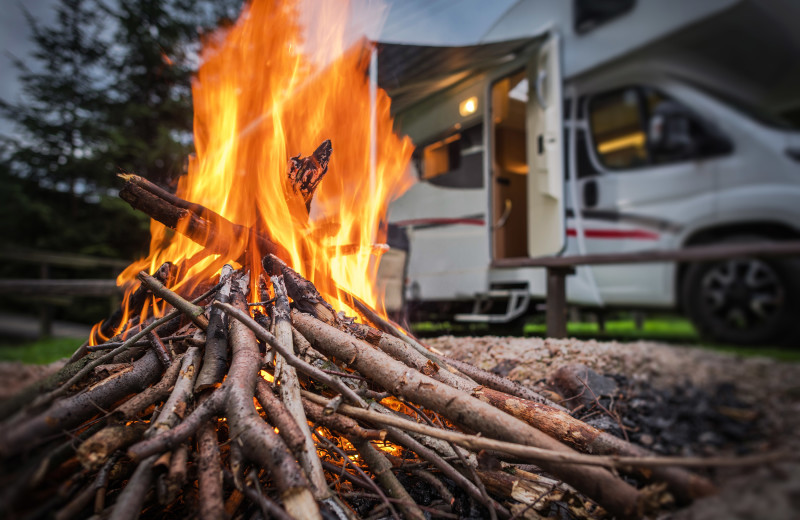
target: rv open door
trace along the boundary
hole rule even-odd
[[[528,99],[527,120],[527,153],[530,175],[528,181],[528,254],[533,257],[559,253],[565,247],[564,194],[563,172],[564,164],[563,139],[561,59],[560,38],[556,32],[551,32],[536,53],[528,69],[528,81],[530,92]]]

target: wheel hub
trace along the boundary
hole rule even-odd
[[[783,291],[777,274],[769,264],[756,259],[737,259],[715,264],[705,275],[702,282],[702,297],[713,318],[729,327],[740,329],[748,329],[766,325],[775,319],[780,312],[783,300]]]

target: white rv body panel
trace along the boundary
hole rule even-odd
[[[667,1],[653,0],[639,0],[634,9],[621,15],[608,24],[602,25],[585,34],[575,34],[573,19],[573,1],[536,0],[521,0],[505,13],[479,41],[483,43],[538,36],[556,27],[564,40],[563,73],[565,78],[573,77],[599,65],[629,54],[638,48],[664,37],[677,30],[717,14],[737,4],[741,0],[671,0]]]

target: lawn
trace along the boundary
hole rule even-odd
[[[4,344],[0,345],[0,361],[18,361],[29,364],[47,364],[60,359],[71,356],[74,351],[82,344],[82,340],[73,338],[52,338],[20,344]]]

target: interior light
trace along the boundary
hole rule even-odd
[[[468,116],[475,113],[478,107],[478,101],[477,97],[473,96],[461,102],[459,106],[459,112],[461,116]]]

